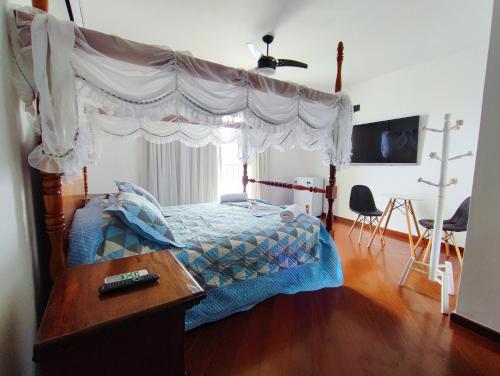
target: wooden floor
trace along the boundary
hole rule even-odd
[[[450,321],[439,313],[439,287],[429,282],[423,275],[414,272],[409,276],[406,288],[398,288],[398,282],[409,254],[408,242],[388,238],[384,249],[377,237],[370,250],[357,244],[357,229],[347,238],[348,226],[338,223],[335,227],[335,240],[343,261],[345,283],[343,287],[290,295],[280,295],[263,302],[251,310],[196,329],[187,334],[185,353],[187,368],[191,376],[204,375],[451,375],[500,375],[500,346]],[[458,261],[452,259],[455,271],[459,270]],[[365,235],[363,245],[368,240]]]

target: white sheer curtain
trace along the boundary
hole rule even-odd
[[[255,152],[262,152],[272,145],[282,151],[298,147],[308,150],[322,150],[323,164],[333,164],[339,168],[351,162],[352,107],[349,97],[343,92],[331,94],[263,76],[255,72],[223,66],[166,48],[141,44],[91,30],[75,27],[74,23],[59,20],[34,8],[23,8],[9,14],[9,38],[13,51],[15,73],[14,80],[23,100],[33,113],[33,103],[38,103],[39,114],[34,127],[41,134],[42,142],[30,153],[29,162],[33,167],[49,173],[79,174],[82,167],[91,165],[100,157],[95,149],[95,130],[91,125],[94,116],[109,116],[106,132],[126,137],[143,136],[154,142],[167,143],[173,140],[181,141],[190,146],[210,143],[222,144],[219,127],[230,127],[240,137],[240,161],[248,163]]]
[[[270,149],[266,149],[264,152],[256,154],[253,160],[249,166],[249,177],[254,178],[258,180],[273,180],[270,174],[270,166],[271,162],[270,155]],[[271,194],[270,190],[274,188],[271,187],[254,183],[249,183],[248,189],[250,197],[255,198],[271,201]],[[279,189],[278,187],[273,189]]]
[[[237,193],[242,191],[243,187],[242,185],[243,165],[236,156],[236,152],[239,146],[235,143],[222,145],[219,148],[220,167],[219,174],[219,194]],[[270,176],[270,149],[256,155],[248,166],[248,177],[260,180],[272,180],[272,176]],[[248,196],[251,198],[257,198],[266,200],[270,200],[271,196],[269,190],[273,188],[257,184],[249,183],[247,187]]]
[[[174,142],[166,144],[158,144],[145,141],[144,156],[146,166],[143,176],[143,186],[157,197],[161,205],[176,205],[218,201],[218,180],[219,174],[218,151],[216,146],[210,144],[202,147],[188,147],[178,142]]]

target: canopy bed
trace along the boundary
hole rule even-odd
[[[53,279],[72,263],[68,261],[68,240],[77,223],[83,222],[81,244],[88,242],[87,219],[71,221],[81,215],[77,209],[88,208],[87,167],[97,160],[99,155],[99,131],[122,137],[141,136],[152,142],[163,143],[178,141],[192,147],[238,141],[239,157],[243,165],[243,192],[249,183],[283,188],[324,193],[328,202],[326,230],[317,218],[304,216],[292,223],[279,223],[279,217],[253,219],[243,208],[212,204],[163,208],[166,217],[158,220],[170,228],[178,241],[170,245],[160,244],[138,237],[139,253],[169,248],[209,293],[206,304],[191,315],[190,328],[249,308],[269,296],[279,293],[291,293],[341,285],[343,279],[340,261],[331,237],[336,169],[349,164],[351,151],[352,107],[348,96],[341,91],[342,79],[343,43],[338,44],[336,94],[330,94],[263,76],[257,73],[228,67],[165,48],[145,45],[76,26],[70,22],[61,21],[35,8],[21,8],[12,13],[9,32],[16,68],[16,85],[27,110],[35,116],[35,129],[41,134],[41,142],[29,156],[29,164],[41,171],[44,198],[46,227],[51,245],[50,272]],[[264,151],[271,145],[283,151],[297,146],[307,150],[321,150],[323,163],[331,167],[327,188],[257,180],[247,176],[247,165],[254,154]],[[131,236],[130,231],[103,207],[129,197],[132,203],[138,198],[123,193],[112,201],[89,202],[107,219],[105,235],[117,228]],[[94,250],[92,263],[130,254],[129,249],[112,254],[105,248],[111,238],[106,238]],[[238,270],[223,263],[228,258],[238,258]]]

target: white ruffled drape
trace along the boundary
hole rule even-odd
[[[69,174],[78,173],[83,166],[92,164],[98,156],[96,147],[97,133],[101,131],[125,137],[141,136],[156,144],[179,141],[188,146],[203,146],[209,143],[218,145],[238,139],[240,160],[246,164],[254,153],[262,152],[272,145],[283,151],[296,147],[308,150],[323,150],[323,162],[341,167],[350,162],[352,123],[352,104],[345,93],[328,94],[242,70],[227,67],[202,60],[164,48],[140,44],[93,31],[75,27],[72,23],[60,20],[32,8],[23,8],[13,14],[10,38],[19,72],[17,86],[21,88],[22,99],[29,104],[39,97],[39,127],[43,142],[30,154],[29,161],[31,165],[43,171]],[[221,131],[221,127],[234,129],[229,135]]]

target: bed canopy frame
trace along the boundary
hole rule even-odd
[[[252,183],[292,190],[309,191],[315,193],[324,193],[328,203],[328,207],[326,215],[326,229],[334,236],[333,223],[333,203],[337,196],[336,175],[336,166],[332,164],[329,164],[329,175],[328,184],[325,188],[315,187],[311,187],[295,184],[281,182],[257,180],[248,177],[247,164],[243,164],[243,175],[242,180],[244,193],[246,190],[248,183]],[[342,70],[344,46],[342,41],[339,41],[337,48],[337,73],[335,85],[335,93],[342,91]]]
[[[45,224],[51,247],[50,262],[50,274],[53,279],[67,267],[66,256],[67,237],[72,218],[76,209],[83,207],[88,199],[88,174],[86,164],[81,167],[81,173],[73,175],[72,179],[64,179],[64,173],[53,173],[49,168],[44,169],[42,164],[35,166],[41,170],[43,196],[45,211]],[[164,53],[165,51],[156,47],[144,45],[94,31],[73,26],[84,35],[86,40],[93,48],[106,56],[116,60],[138,64],[143,64],[144,53]],[[260,184],[268,186],[294,190],[306,190],[312,192],[325,194],[328,204],[326,219],[327,230],[333,235],[332,227],[333,223],[333,204],[336,197],[336,172],[337,168],[333,163],[329,163],[329,178],[327,187],[312,187],[273,181],[255,179],[248,176],[247,169],[248,159],[243,162],[243,173],[242,182],[244,193],[249,183]],[[31,24],[35,16],[31,13],[19,10],[14,12],[16,17],[25,23],[25,27],[18,31],[21,41],[24,39],[25,45],[29,45],[33,39]],[[339,93],[342,89],[343,43],[339,41],[337,51],[337,73],[334,92]],[[332,95],[309,89],[304,89],[305,96],[320,101],[331,101]],[[226,75],[229,81],[236,70],[218,64],[202,61],[207,66]],[[275,80],[257,77],[253,83],[253,90],[265,90],[258,85],[264,85],[267,80],[276,81],[277,86],[289,89],[290,84]],[[33,1],[33,6],[44,11],[48,11],[47,1]],[[35,100],[38,112],[41,95],[36,95]],[[206,73],[201,69],[196,72],[202,76]],[[211,77],[202,77],[209,80]],[[347,103],[351,106],[347,97]],[[348,136],[350,143],[350,132]],[[352,131],[352,121],[350,125]]]

